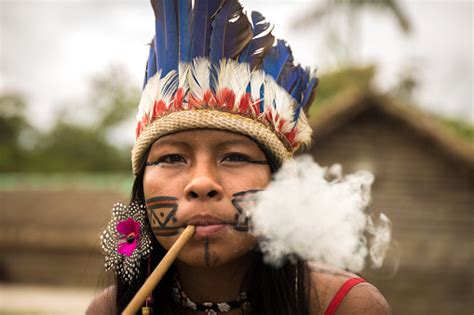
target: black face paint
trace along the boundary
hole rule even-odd
[[[177,198],[170,196],[156,196],[158,197],[153,197],[146,200],[146,205],[152,230],[156,236],[171,236],[179,234],[182,227],[178,224],[177,219],[175,216],[177,209],[178,209]]]
[[[268,161],[264,160],[249,160],[248,162],[250,163],[262,165],[268,165],[269,163]]]
[[[232,194],[234,198],[231,201],[237,211],[234,217],[234,222],[232,225],[235,230],[244,232],[248,232],[251,224],[251,219],[245,214],[246,210],[255,205],[256,199],[256,193],[263,191],[259,189],[254,189],[252,190],[243,191]]]
[[[209,242],[208,237],[206,237],[204,241],[204,261],[206,266],[208,266],[210,265]]]

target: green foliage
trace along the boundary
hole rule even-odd
[[[375,73],[376,68],[372,65],[367,67],[348,67],[329,73],[324,74],[319,77],[320,81],[317,91],[315,103],[310,109],[309,116],[316,115],[317,111],[322,107],[333,97],[350,88],[357,88],[362,91],[369,90],[371,86]]]
[[[463,121],[445,118],[440,118],[440,121],[448,128],[452,130],[455,134],[469,142],[474,145],[474,127],[473,125]]]
[[[91,83],[91,95],[89,103],[98,111],[99,120],[97,124],[97,128],[102,131],[112,128],[133,117],[137,108],[140,96],[140,90],[132,85],[124,74],[124,70],[116,66],[110,68],[104,75],[94,78]]]
[[[51,132],[43,136],[41,140],[30,155],[30,162],[27,166],[26,171],[57,172],[68,172],[89,171],[96,172],[119,171],[126,171],[130,169],[129,156],[128,152],[121,151],[117,148],[107,143],[102,134],[93,129],[82,126],[76,126],[59,122]]]
[[[22,133],[31,128],[24,116],[24,112],[26,107],[26,103],[20,95],[13,93],[9,93],[4,95],[0,96],[0,172],[13,171],[19,170],[24,159],[24,150],[21,146],[21,137]]]
[[[133,119],[133,114],[139,101],[140,90],[128,82],[126,74],[120,68],[112,68],[103,75],[96,77],[92,82],[89,100],[86,105],[78,104],[66,107],[72,112],[66,112],[64,116],[59,117],[51,130],[42,133],[29,125],[25,117],[26,105],[21,96],[15,94],[0,96],[0,102],[0,172],[126,172],[130,172],[130,147],[122,148],[113,143],[107,141],[108,132],[120,125],[125,121]],[[92,125],[79,125],[66,117],[73,117],[79,105],[89,109],[95,121]],[[21,139],[27,137],[28,142],[32,142],[29,148],[22,148]]]

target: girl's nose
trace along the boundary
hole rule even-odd
[[[203,200],[201,201],[210,200],[220,200],[223,196],[223,189],[217,180],[216,174],[208,166],[206,168],[193,176],[188,184],[185,188],[184,194],[188,200]]]

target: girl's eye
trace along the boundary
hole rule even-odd
[[[171,155],[166,155],[153,162],[149,162],[147,163],[148,167],[150,165],[169,164],[179,164],[183,163],[186,164],[186,160],[181,156],[176,154],[169,154]]]
[[[223,162],[225,161],[232,162],[246,162],[250,161],[250,158],[242,154],[234,153],[232,154],[230,154],[224,157]]]

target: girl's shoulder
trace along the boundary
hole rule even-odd
[[[94,298],[88,307],[85,314],[88,315],[102,314],[105,315],[111,314],[116,314],[116,309],[115,305],[116,299],[116,286],[112,285],[107,288],[95,296]]]
[[[376,287],[355,274],[323,264],[317,263],[310,264],[311,294],[310,300],[312,305],[311,308],[315,314],[324,312],[325,315],[336,314],[375,314],[379,315],[391,314],[391,309],[385,298]]]

